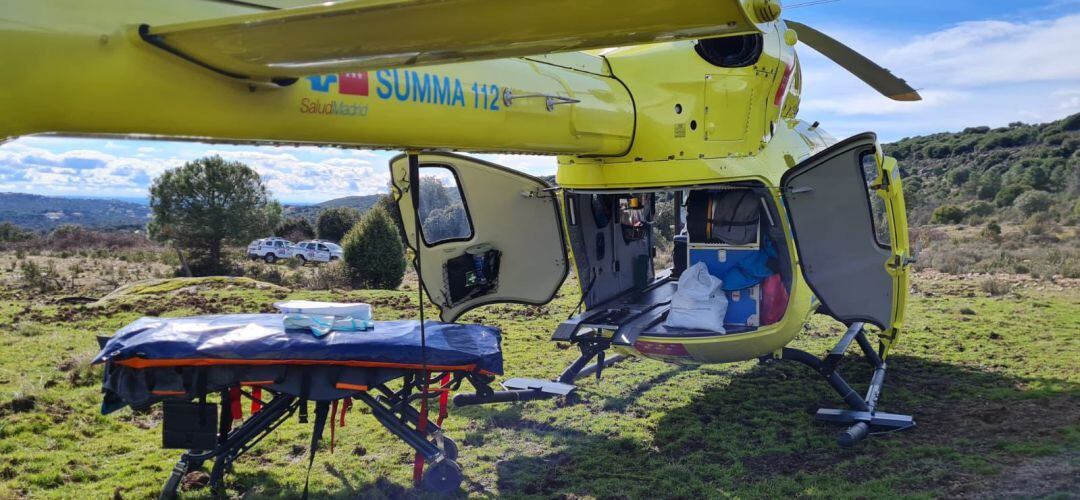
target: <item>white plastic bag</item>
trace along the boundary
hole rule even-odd
[[[722,280],[709,274],[707,266],[701,261],[683,271],[679,279],[676,292],[671,299],[669,313],[664,324],[668,327],[713,331],[719,333],[725,333],[724,320],[728,304],[722,288]]]

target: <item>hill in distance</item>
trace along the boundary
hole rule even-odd
[[[105,229],[142,229],[150,220],[150,211],[147,205],[111,199],[87,199],[56,197],[18,193],[0,193],[0,222],[9,222],[27,229],[38,231],[48,231],[64,224],[77,224],[85,227]]]
[[[911,222],[916,225],[931,222],[950,223],[1015,220],[1032,214],[1016,207],[1033,198],[1040,198],[1036,211],[1059,221],[1080,216],[1080,113],[1056,121],[1040,124],[1013,123],[1006,127],[970,127],[962,131],[907,138],[883,146],[884,152],[898,160],[903,178],[906,202]]]
[[[375,205],[383,194],[375,194],[371,195],[350,196],[328,200],[314,205],[288,205],[284,206],[283,217],[302,217],[314,224],[322,211],[329,208],[346,207],[356,209],[362,213]]]

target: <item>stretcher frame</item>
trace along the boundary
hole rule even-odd
[[[463,478],[460,467],[456,462],[458,451],[456,443],[444,434],[438,423],[421,418],[421,411],[412,405],[424,398],[423,388],[427,385],[433,387],[427,393],[428,399],[438,399],[447,391],[457,390],[465,379],[481,394],[492,394],[489,384],[494,380],[494,376],[473,372],[427,372],[433,375],[425,380],[420,371],[406,371],[401,375],[402,387],[395,391],[384,382],[346,398],[362,402],[369,407],[376,420],[399,439],[414,449],[427,465],[422,478],[422,485],[430,491],[452,492],[458,489]],[[216,496],[223,495],[225,474],[239,457],[254,447],[298,411],[301,423],[306,422],[308,401],[298,396],[262,387],[262,398],[255,397],[250,391],[240,389],[241,396],[261,405],[260,409],[234,428],[229,410],[230,390],[220,390],[222,411],[218,427],[217,444],[212,450],[190,450],[182,454],[172,470],[158,498],[162,500],[174,498],[185,476],[211,462],[208,485]],[[316,426],[312,436],[317,437],[323,432],[318,423],[325,420],[331,401],[315,401]],[[312,439],[311,455],[318,449],[317,439]]]

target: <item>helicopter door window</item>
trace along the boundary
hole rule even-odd
[[[875,191],[873,187],[879,175],[876,155],[872,149],[871,151],[864,152],[860,159],[863,176],[869,192],[870,207],[875,238],[878,244],[884,248],[891,248],[890,234],[888,224],[888,218],[884,201]]]
[[[421,221],[421,229],[425,245],[431,246],[450,241],[463,241],[471,239],[473,235],[473,227],[459,182],[453,170],[444,166],[420,166],[420,189],[419,209]]]

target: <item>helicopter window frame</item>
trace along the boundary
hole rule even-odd
[[[449,171],[454,181],[454,186],[458,193],[462,208],[465,214],[465,220],[469,231],[467,236],[458,236],[450,238],[440,239],[429,243],[425,228],[425,222],[422,218],[420,222],[420,239],[426,248],[434,248],[441,245],[449,243],[471,241],[475,236],[475,228],[464,189],[457,171],[454,166],[448,163],[419,163],[418,168],[422,186],[423,168],[439,168]],[[422,189],[419,199],[419,203],[423,203]],[[420,213],[420,207],[419,205],[413,209]]]
[[[876,149],[868,148],[859,154],[859,161],[857,166],[866,185],[867,203],[875,243],[882,249],[891,251],[892,247],[890,238],[891,224],[888,212],[885,206],[885,200],[880,197],[872,187],[878,176],[878,167]],[[878,202],[876,206],[880,208],[880,213],[875,207],[875,198]],[[872,159],[872,164],[867,163],[867,158]]]

